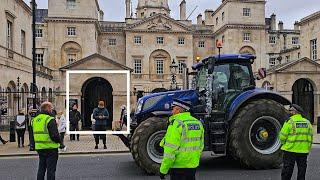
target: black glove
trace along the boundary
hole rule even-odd
[[[65,145],[61,144],[60,145],[59,149],[64,149],[65,147]]]
[[[165,174],[164,174],[160,172],[160,179],[165,179]]]

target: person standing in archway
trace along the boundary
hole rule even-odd
[[[70,126],[70,131],[79,131],[79,122],[82,118],[80,112],[79,113],[77,104],[75,104],[72,106],[72,110],[69,112]],[[75,134],[70,134],[70,141],[76,140],[75,139]],[[79,142],[79,134],[77,134],[77,139]]]
[[[94,109],[93,113],[93,117],[96,121],[95,122],[95,131],[105,131],[107,130],[107,126],[109,118],[109,113],[107,109],[106,110],[104,101],[99,101],[98,106],[98,107]],[[98,149],[99,142],[99,138],[102,139],[104,145],[104,149],[107,149],[106,142],[106,136],[105,134],[97,135],[99,134],[95,135],[95,140],[96,144],[95,149]]]

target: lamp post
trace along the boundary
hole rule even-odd
[[[175,60],[174,58],[170,66],[171,75],[172,79],[171,80],[171,84],[170,89],[173,90],[177,89],[176,75],[178,67],[178,65]]]
[[[33,99],[33,109],[36,109],[36,101],[37,95],[36,90],[35,86],[36,88],[36,41],[35,37],[36,33],[36,7],[37,9],[36,1],[34,0],[32,0],[32,26],[33,38],[32,43],[33,41],[32,56],[32,65],[33,73],[32,71],[33,77],[32,87]]]
[[[20,110],[20,93],[19,95],[20,91],[19,93],[20,89],[20,85],[21,85],[20,81],[20,77],[18,77],[17,80],[17,90],[18,104],[18,114]]]

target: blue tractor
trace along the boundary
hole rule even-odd
[[[291,104],[288,100],[278,94],[258,88],[256,88],[255,79],[252,69],[252,65],[256,57],[249,54],[243,54],[239,55],[221,55],[208,57],[192,67],[195,72],[191,90],[186,90],[172,91],[152,94],[139,99],[131,123],[132,136],[127,139],[126,143],[130,148],[134,159],[139,166],[148,173],[154,174],[158,173],[163,154],[163,149],[158,145],[164,136],[167,126],[167,120],[171,113],[171,106],[172,102],[175,98],[191,102],[193,106],[192,111],[193,115],[202,121],[205,128],[205,151],[209,151],[216,156],[231,156],[248,167],[255,169],[259,169],[278,168],[282,161],[280,148],[281,144],[277,137],[282,125],[289,116],[284,106]]]

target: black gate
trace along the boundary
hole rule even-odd
[[[106,79],[99,77],[95,77],[90,79],[85,82],[82,88],[82,97],[81,99],[83,116],[84,118],[83,127],[86,129],[90,129],[92,123],[91,122],[91,113],[92,115],[94,109],[98,106],[98,102],[100,101],[104,101],[107,109],[109,113],[110,117],[109,124],[108,122],[109,127],[107,128],[111,129],[112,125],[113,115],[113,89],[111,85]]]
[[[313,124],[314,120],[314,89],[311,83],[306,79],[298,79],[294,84],[292,88],[293,94],[292,98],[292,102],[299,105],[303,108],[305,112],[305,115]]]

